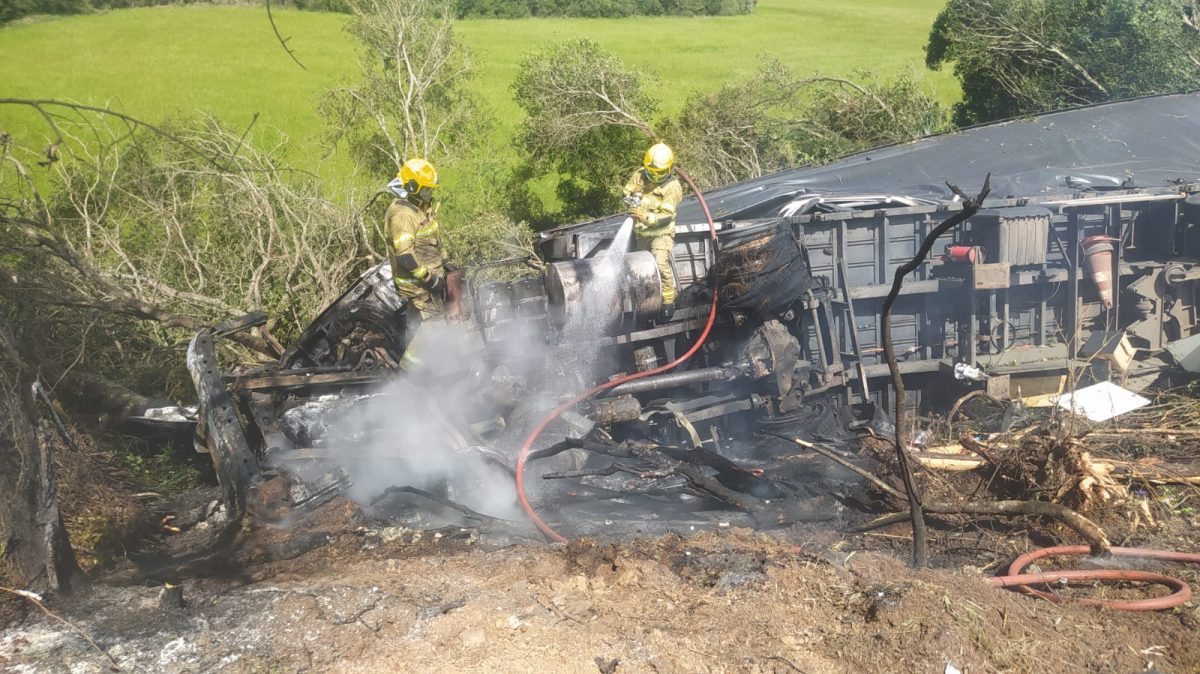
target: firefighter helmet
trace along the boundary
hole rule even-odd
[[[674,154],[671,148],[664,143],[657,143],[649,148],[645,154],[643,163],[645,171],[650,180],[655,183],[662,182],[671,172],[674,162]]]
[[[427,160],[417,158],[407,160],[403,165],[396,178],[389,183],[388,187],[397,196],[404,199],[408,199],[422,206],[428,206],[432,201],[434,192],[438,185],[438,177],[435,169]]]

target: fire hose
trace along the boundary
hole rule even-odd
[[[518,455],[515,472],[518,499],[524,511],[541,532],[556,542],[566,542],[566,538],[553,529],[539,516],[530,503],[525,492],[524,471],[531,449],[538,438],[553,421],[570,408],[602,391],[608,390],[621,384],[663,373],[673,369],[691,358],[704,344],[715,321],[717,306],[717,282],[714,274],[711,283],[712,297],[707,321],[700,335],[688,351],[669,363],[647,371],[629,374],[597,385],[578,394],[552,410],[533,430],[525,440]],[[709,229],[711,241],[715,244],[717,239],[714,221],[703,195],[686,172],[676,167],[676,173],[685,181],[696,196],[703,210]]]
[[[1124,569],[1059,570],[1034,573],[1023,573],[1024,569],[1036,560],[1047,557],[1065,555],[1090,555],[1090,548],[1085,545],[1075,546],[1057,546],[1037,549],[1019,557],[1010,565],[1007,575],[987,579],[993,586],[1014,588],[1019,592],[1058,603],[1071,603],[1130,611],[1155,611],[1176,607],[1191,599],[1191,589],[1185,582],[1177,578],[1157,573]],[[1029,586],[1075,581],[1102,581],[1148,582],[1167,586],[1174,591],[1166,596],[1135,600],[1074,599],[1035,589]],[[1113,556],[1200,564],[1200,554],[1138,548],[1112,547],[1111,552]]]

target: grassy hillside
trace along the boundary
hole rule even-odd
[[[291,153],[306,166],[317,168],[329,179],[345,173],[345,160],[320,165],[322,121],[314,112],[321,92],[356,75],[356,49],[341,30],[345,16],[278,10],[276,20],[307,70],[296,67],[276,42],[264,11],[251,7],[192,6],[137,9],[24,23],[0,29],[0,97],[66,98],[98,104],[110,102],[124,111],[151,120],[208,110],[233,126],[245,125],[259,112],[259,123],[278,127],[289,135]],[[660,97],[668,110],[676,108],[689,91],[707,89],[753,70],[759,54],[771,53],[802,73],[847,74],[860,67],[886,73],[920,65],[928,29],[944,0],[844,0],[835,4],[814,0],[760,0],[757,11],[750,16],[686,18],[471,20],[457,24],[462,40],[472,49],[479,74],[476,86],[500,117],[497,135],[509,136],[520,114],[507,89],[522,55],[533,46],[579,35],[589,36],[660,79]],[[35,116],[0,107],[0,124],[24,136],[42,128]],[[942,101],[957,99],[957,86],[947,73],[932,73],[931,79]]]
[[[760,54],[770,53],[800,73],[848,74],[860,68],[886,73],[923,66],[923,50],[932,22],[945,0],[842,0],[834,4],[818,0],[760,0],[754,14],[731,17],[604,19],[479,20],[462,22],[458,30],[475,55],[481,72],[480,88],[508,119],[519,113],[507,90],[521,56],[529,47],[582,35],[621,55],[628,63],[659,78],[667,111],[675,109],[690,90],[709,90],[723,82],[754,71]],[[946,72],[929,73],[931,81],[943,102],[954,103],[960,94],[956,81]]]

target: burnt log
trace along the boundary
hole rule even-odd
[[[261,471],[257,458],[250,446],[238,416],[235,402],[226,387],[217,361],[213,330],[201,330],[193,339],[188,350],[188,368],[198,395],[202,426],[207,430],[210,453],[222,488],[223,500],[228,509],[230,523],[238,523],[246,511],[247,498],[252,487],[260,482]]]
[[[63,373],[56,373],[51,370],[48,374],[50,381],[62,379],[55,388],[55,394],[66,402],[73,411],[101,415],[109,426],[117,426],[131,417],[143,413],[152,404],[149,399],[120,384],[92,373],[71,370]]]
[[[34,397],[35,375],[18,350],[16,340],[4,317],[0,314],[0,492],[6,496],[0,506],[0,574],[6,582],[24,590],[69,592],[71,579],[79,570],[58,506],[54,470],[53,446],[40,441],[35,427],[38,414]]]

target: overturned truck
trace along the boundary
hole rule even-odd
[[[891,388],[881,340],[881,308],[897,268],[911,259],[929,231],[963,207],[946,182],[971,190],[991,174],[992,193],[979,212],[938,240],[934,255],[907,278],[893,309],[892,334],[910,405],[917,410],[937,409],[976,387],[1002,398],[1060,392],[1066,374],[1138,387],[1177,370],[1164,348],[1197,332],[1196,302],[1200,279],[1200,93],[1138,99],[990,125],[854,155],[830,165],[789,170],[705,193],[717,224],[715,245],[694,195],[679,208],[673,265],[682,293],[673,319],[658,323],[659,280],[650,253],[624,253],[620,216],[564,227],[541,234],[537,271],[515,280],[485,282],[468,272],[456,335],[444,339],[447,350],[427,372],[397,369],[407,343],[404,306],[385,263],[366,273],[295,341],[276,365],[232,372],[218,366],[216,341],[253,321],[203,331],[191,342],[188,361],[200,400],[203,449],[211,452],[228,504],[240,510],[265,471],[300,475],[288,496],[297,507],[362,481],[403,482],[418,472],[444,488],[448,471],[423,471],[438,456],[473,456],[511,480],[518,448],[545,413],[578,391],[616,376],[658,368],[692,347],[707,319],[715,287],[718,316],[704,346],[682,367],[614,387],[562,415],[540,438],[546,465],[530,464],[533,485],[533,500],[610,499],[630,493],[620,474],[694,497],[698,481],[651,475],[632,452],[601,457],[545,450],[566,440],[644,443],[702,452],[703,477],[715,479],[714,487],[765,497],[794,495],[795,474],[762,474],[772,463],[757,431],[780,427],[834,444],[863,433],[890,435]],[[378,462],[399,461],[408,467],[391,473]],[[362,460],[367,470],[341,470]],[[474,489],[458,486],[460,501]]]

